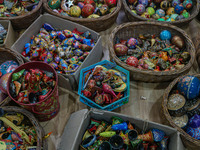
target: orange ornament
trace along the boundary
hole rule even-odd
[[[161,58],[165,61],[169,60],[168,59],[167,52],[162,52],[161,54]]]

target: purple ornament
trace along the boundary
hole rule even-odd
[[[77,41],[72,45],[74,45],[74,49],[75,47],[76,49],[80,47],[78,46],[82,44],[78,41]]]
[[[84,7],[84,3],[82,2],[78,2],[78,6],[82,9]]]
[[[14,61],[10,60],[11,61],[7,61],[1,64],[0,67],[0,77],[8,73],[10,73],[14,71],[18,66],[18,63]]]
[[[50,24],[46,23],[43,25],[43,28],[47,30],[47,31],[51,31],[55,30]]]
[[[60,61],[60,57],[58,56],[57,55],[54,59],[54,61],[58,64]]]
[[[137,39],[133,38],[130,38],[127,42],[127,46],[131,49],[133,49],[137,47],[135,46],[139,44],[138,43]]]
[[[173,0],[172,2],[172,6],[175,7],[175,6],[180,4],[181,3],[180,0]]]
[[[139,2],[137,3],[142,4],[146,7],[148,6],[148,0],[139,0]]]
[[[124,122],[120,124],[116,124],[112,125],[111,129],[112,127],[112,130],[116,130],[114,131],[119,130],[125,130],[125,132],[128,128],[128,126],[126,122]]]
[[[152,129],[151,132],[152,130],[153,137],[155,142],[159,142],[162,141],[163,137],[164,139],[165,133],[165,132],[161,130],[157,129]]]
[[[198,114],[195,115],[189,120],[189,124],[187,129],[186,132],[191,136],[196,139],[200,140],[200,115],[196,115]]]
[[[58,69],[58,64],[54,62],[51,62],[49,65],[53,67],[54,69]]]
[[[66,39],[66,37],[62,32],[58,32],[58,38],[62,41]]]
[[[136,8],[136,10],[138,14],[143,14],[141,13],[145,12],[145,6],[142,4],[138,4]]]
[[[177,14],[181,14],[183,12],[184,8],[182,4],[179,4],[175,6],[175,11]]]

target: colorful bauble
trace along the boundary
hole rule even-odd
[[[165,132],[161,130],[157,129],[153,129],[151,130],[152,132],[154,141],[157,142],[163,141],[162,140],[164,137],[165,136]]]
[[[148,13],[151,17],[154,13],[155,15],[155,11],[154,8],[150,7],[148,7],[147,10]]]
[[[200,116],[196,114],[197,115],[195,115],[189,120],[189,124],[187,129],[186,132],[191,136],[196,139],[200,140]]]
[[[170,5],[169,1],[165,0],[160,3],[160,8],[165,9],[163,10],[167,10],[170,6]]]
[[[176,21],[172,18],[169,18],[165,21],[169,22]]]
[[[78,2],[77,6],[78,5],[81,9],[83,8],[85,4],[82,2]]]
[[[170,40],[171,38],[171,32],[167,30],[163,30],[160,34],[160,39],[163,40]]]
[[[7,84],[9,77],[11,74],[12,73],[8,73],[4,75],[0,78],[0,88],[3,93],[7,94]]]
[[[145,6],[142,4],[138,4],[136,8],[136,12],[139,14],[143,14],[141,13],[145,12]]]
[[[141,17],[146,18],[150,18],[150,16],[148,12],[144,12],[141,16]]]
[[[126,61],[127,64],[131,66],[137,67],[138,63],[138,59],[136,58],[137,57],[132,56],[128,57],[128,59]]]
[[[115,52],[117,56],[121,56],[126,55],[128,51],[128,47],[122,44],[116,44],[114,48],[115,48]]]
[[[196,77],[189,75],[187,76],[185,76],[180,79],[177,85],[177,88],[181,94],[182,94],[188,99],[192,99],[196,98],[199,94],[200,88],[200,80]]]
[[[172,14],[171,17],[172,18],[175,20],[177,20],[177,17],[180,15],[176,14]]]
[[[148,0],[139,0],[138,3],[144,5],[146,8],[148,4]]]
[[[157,9],[156,11],[156,15],[157,13],[160,17],[164,17],[165,15],[165,11],[161,9]]]
[[[84,5],[84,7],[82,9],[82,15],[83,17],[87,17],[93,14],[94,10],[94,6],[90,4],[88,4]]]
[[[18,66],[19,66],[17,62],[10,60],[11,61],[7,61],[1,64],[0,67],[0,77],[1,77],[6,74],[9,73],[13,72]]]
[[[183,12],[184,8],[182,4],[177,4],[175,7],[175,11],[177,14],[181,14]]]
[[[186,9],[191,9],[193,5],[193,4],[192,0],[184,0],[183,5]]]
[[[185,18],[182,14],[180,15],[175,19],[177,20],[181,20]]]
[[[127,42],[127,46],[132,49],[137,48],[135,47],[139,44],[138,43],[137,39],[133,38],[130,38]]]
[[[117,3],[117,0],[105,0],[106,4],[110,7],[115,7]]]
[[[173,7],[169,7],[166,12],[167,15],[171,15],[175,13],[174,8]]]
[[[152,15],[152,18],[156,19],[156,20],[160,18],[160,16],[159,15],[155,13],[155,14]]]
[[[81,14],[81,8],[79,6],[75,6],[75,5],[71,7],[70,10],[70,15],[74,17],[79,17]]]
[[[172,2],[172,6],[175,7],[175,6],[180,4],[181,3],[180,0],[173,0]]]
[[[61,1],[59,0],[49,0],[48,3],[48,4],[51,9],[55,9],[59,8],[59,7],[61,3]]]

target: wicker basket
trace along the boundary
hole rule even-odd
[[[167,21],[163,22],[161,20],[161,24],[162,23],[169,23],[173,25],[175,25],[180,27],[188,25],[190,22],[191,21],[198,15],[199,11],[199,0],[192,0],[193,2],[193,7],[190,13],[191,13],[190,17],[186,19],[180,20],[181,21],[166,22]],[[149,21],[160,22],[160,21],[158,21],[154,19],[149,19],[145,18],[133,13],[127,4],[126,0],[122,0],[125,11],[126,16],[127,16],[130,21]]]
[[[116,27],[112,32],[111,37],[110,35],[109,47],[111,60],[113,59],[118,65],[130,71],[130,75],[131,79],[136,80],[147,82],[159,82],[168,81],[172,80],[177,77],[188,72],[192,66],[194,61],[195,48],[192,42],[184,31],[175,26],[174,26],[168,24],[164,24],[157,22],[135,22],[130,23],[126,23]],[[116,37],[120,38],[121,39],[127,39],[131,37],[135,37],[139,35],[140,34],[146,33],[159,35],[162,30],[168,30],[172,33],[172,37],[174,35],[178,35],[183,38],[186,44],[186,47],[189,52],[191,56],[191,58],[187,65],[183,68],[179,70],[171,71],[153,71],[141,69],[133,67],[130,66],[120,60],[116,55],[114,49],[114,45]]]
[[[0,65],[6,61],[10,60],[14,60],[14,61],[18,62],[19,65],[22,65],[24,63],[22,58],[21,57],[19,53],[18,55],[18,53],[7,48],[0,48]],[[8,104],[11,100],[8,96],[6,99],[4,99],[1,103],[0,101],[0,106],[4,106]]]
[[[47,150],[46,144],[46,140],[43,141],[44,131],[42,127],[40,125],[36,118],[29,112],[24,109],[18,107],[12,106],[8,106],[4,107],[1,107],[4,111],[11,112],[21,113],[22,114],[28,118],[36,130],[37,136],[37,150]]]
[[[44,0],[43,2],[44,2],[43,6],[47,12],[55,16],[72,21],[78,23],[91,29],[98,32],[106,30],[112,26],[115,22],[117,18],[119,12],[121,8],[122,4],[121,0],[118,0],[116,9],[113,12],[101,17],[97,18],[78,18],[74,17],[66,16],[61,15],[55,12],[50,8],[48,4],[48,0]]]
[[[14,29],[18,30],[28,28],[31,23],[33,23],[36,19],[37,18],[38,18],[42,11],[42,6],[43,2],[44,1],[40,0],[40,2],[39,2],[37,7],[31,11],[24,15],[13,17],[0,17],[0,20],[10,20]]]
[[[167,88],[164,93],[162,104],[162,119],[164,124],[167,124],[177,129],[181,134],[181,138],[183,142],[186,147],[192,150],[199,150],[200,148],[200,140],[198,140],[192,137],[188,134],[182,129],[175,124],[172,120],[172,118],[169,113],[167,107],[168,98],[170,95],[170,93],[174,86],[175,86],[182,76],[180,77],[179,77],[174,80],[170,84]],[[192,75],[199,78],[200,80],[200,74],[194,74],[196,75]]]

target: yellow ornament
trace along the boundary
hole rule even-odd
[[[96,14],[91,14],[93,15],[88,16],[88,18],[96,18],[100,17],[100,16]]]
[[[168,14],[166,15],[170,15],[169,16],[175,13],[174,9],[175,8],[172,7],[168,8],[166,13]]]
[[[71,7],[70,10],[70,15],[74,17],[79,17],[81,14],[81,10],[79,6],[75,6],[75,5]]]

